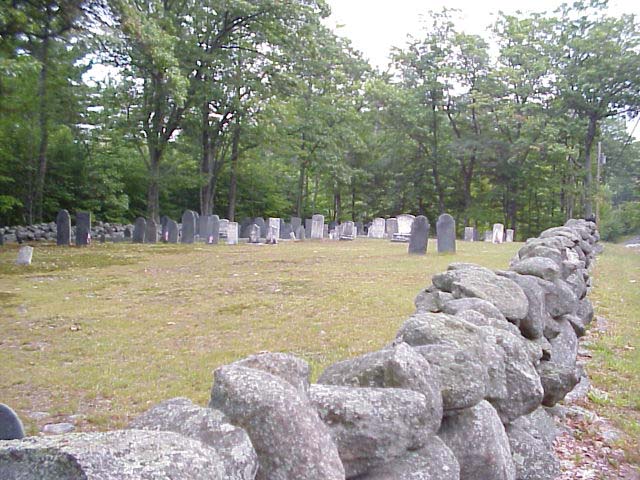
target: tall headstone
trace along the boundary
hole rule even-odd
[[[33,253],[33,247],[29,246],[23,246],[19,249],[16,261],[16,265],[31,265]]]
[[[298,227],[302,226],[302,221],[300,217],[292,216],[290,219],[291,230],[296,236],[297,238]]]
[[[63,209],[58,212],[56,219],[56,225],[57,231],[56,235],[57,245],[60,246],[67,246],[71,244],[71,220],[68,210]]]
[[[359,221],[355,223],[355,225],[356,231],[358,235],[364,235],[365,230],[364,229],[364,225],[362,221]]]
[[[240,231],[240,238],[249,238],[251,228],[254,224],[252,219],[248,217],[245,217],[241,220],[239,229]]]
[[[465,227],[464,234],[464,241],[472,242],[475,241],[475,231],[474,227]]]
[[[130,226],[126,226],[124,229],[123,234],[123,238],[126,240],[130,240],[132,236],[132,230]]]
[[[238,243],[239,230],[239,226],[237,222],[228,222],[227,227],[227,234],[226,239],[228,245],[237,245]]]
[[[146,229],[146,220],[142,217],[137,217],[134,223],[134,227],[132,237],[132,243],[144,243],[145,239]]]
[[[312,219],[305,219],[304,224],[305,222],[305,227],[304,225],[305,230],[305,234],[306,238],[311,238],[312,224]]]
[[[507,229],[506,232],[506,242],[513,242],[514,240],[514,233],[515,233],[513,229]]]
[[[169,219],[167,223],[166,229],[167,233],[167,243],[178,243],[179,235],[179,230],[177,222],[173,220]]]
[[[219,238],[221,238],[226,239],[228,234],[228,229],[229,223],[230,223],[228,219],[220,219],[219,222]]]
[[[195,213],[191,210],[185,210],[182,216],[182,232],[181,243],[187,244],[191,244],[195,242],[196,219]]]
[[[156,222],[152,219],[149,219],[146,223],[146,228],[145,233],[144,242],[153,244],[157,243],[158,239],[158,231]]]
[[[217,244],[219,240],[220,236],[220,220],[218,215],[209,215],[208,218],[208,224],[207,235],[204,240],[208,244]]]
[[[450,215],[445,213],[439,216],[436,224],[437,246],[438,253],[455,253],[456,249],[456,234],[455,219]]]
[[[324,234],[324,216],[319,214],[314,214],[312,217],[311,234],[310,238],[315,240],[323,238]]]
[[[198,212],[194,211],[195,222],[194,235],[194,242],[198,240],[199,238],[199,232],[200,216]]]
[[[249,230],[249,243],[256,244],[260,243],[260,227],[256,224],[252,224]]]
[[[328,224],[324,224],[323,227],[323,238],[329,238],[329,228]]]
[[[160,224],[163,228],[164,227],[166,226],[169,219],[169,217],[165,215],[162,215],[160,218]]]
[[[499,223],[497,223],[493,225],[492,239],[492,243],[499,244],[503,243],[504,239],[504,225]]]
[[[0,246],[3,246],[4,244],[4,231],[2,230],[0,230]]]
[[[397,218],[393,217],[393,218],[386,219],[386,225],[385,229],[386,235],[387,238],[392,239],[394,235],[394,234],[398,233],[398,223]]]
[[[392,241],[397,242],[409,242],[410,240],[412,230],[412,226],[416,216],[409,214],[402,214],[397,217],[397,231],[392,237]]]
[[[78,211],[76,214],[76,246],[85,246],[90,244],[91,240],[91,212],[82,212]]]
[[[385,233],[386,223],[383,218],[375,218],[373,221],[371,226],[369,230],[369,235],[367,235],[371,238],[380,239],[384,238]]]
[[[280,223],[280,229],[279,234],[281,239],[287,239],[291,238],[291,233],[294,233],[290,224],[286,222],[282,221]]]
[[[274,235],[276,239],[277,239],[281,238],[280,234],[282,223],[280,218],[269,218],[268,221],[268,235],[270,234]]]
[[[259,226],[260,230],[260,234],[261,238],[266,238],[267,230],[267,226],[265,220],[261,217],[258,217],[254,218],[253,223]]]
[[[340,240],[354,240],[356,236],[355,231],[355,224],[351,221],[347,221],[342,224],[339,237]]]
[[[294,232],[298,241],[302,241],[306,240],[306,229],[301,225],[299,226],[298,226],[296,231]]]
[[[413,220],[408,248],[408,254],[424,255],[426,254],[430,227],[427,217],[420,215]]]

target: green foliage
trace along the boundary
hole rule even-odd
[[[609,241],[615,241],[624,236],[633,235],[640,235],[640,201],[626,202],[614,208],[605,210],[602,215],[601,230],[601,234],[604,240]]]

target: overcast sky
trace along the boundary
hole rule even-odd
[[[336,33],[351,39],[355,48],[363,52],[372,64],[384,70],[388,62],[388,54],[392,46],[404,46],[408,34],[419,35],[421,28],[421,17],[430,10],[439,11],[445,6],[461,10],[461,19],[457,27],[466,33],[481,35],[488,39],[487,28],[495,19],[496,13],[501,10],[507,13],[514,13],[517,9],[525,12],[538,11],[552,11],[563,2],[558,0],[426,0],[327,0],[333,10],[328,25],[335,29]],[[640,0],[610,0],[610,12],[615,15],[622,13],[634,13],[640,17]]]

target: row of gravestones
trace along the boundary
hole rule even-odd
[[[251,480],[403,480],[555,480],[560,473],[553,446],[558,430],[550,409],[572,390],[584,372],[577,361],[578,338],[593,317],[593,308],[587,296],[590,280],[589,269],[599,249],[595,223],[571,219],[565,226],[547,230],[521,247],[508,270],[494,271],[475,264],[453,263],[415,298],[416,312],[402,324],[394,340],[383,349],[329,365],[312,385],[309,365],[304,360],[285,353],[260,353],[216,369],[208,407],[200,407],[184,397],[165,401],[135,419],[127,430],[26,438],[0,443],[0,478],[10,480],[25,478],[87,478],[91,479],[180,478]],[[0,404],[0,438],[20,438],[24,433],[14,412]]]

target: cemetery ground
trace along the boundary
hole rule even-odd
[[[414,312],[413,300],[420,289],[429,285],[431,276],[446,269],[449,262],[471,262],[502,270],[522,244],[457,243],[457,255],[437,255],[431,239],[427,256],[408,256],[406,244],[360,239],[354,242],[287,242],[274,246],[96,244],[86,249],[36,245],[33,264],[27,268],[14,265],[18,246],[4,246],[0,251],[0,400],[14,407],[24,421],[28,434],[36,434],[45,423],[73,422],[78,430],[103,430],[124,426],[137,414],[164,399],[183,395],[204,406],[208,401],[214,368],[259,351],[286,351],[300,356],[312,364],[314,379],[329,363],[375,350],[390,342],[403,321]],[[580,404],[613,421],[625,434],[615,443],[626,450],[630,460],[639,466],[638,441],[640,434],[640,253],[608,243],[595,268],[593,300],[597,315],[606,321],[594,322],[593,330],[606,323],[606,331],[595,332],[587,338],[588,371],[595,389]]]

